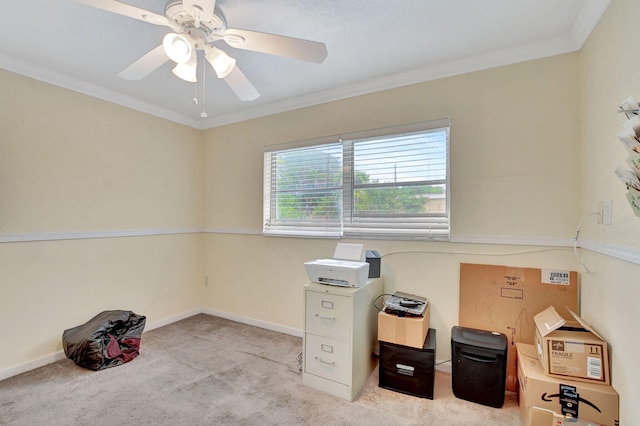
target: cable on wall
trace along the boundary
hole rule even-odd
[[[521,251],[516,251],[504,253],[490,253],[468,252],[461,251],[459,252],[452,251],[430,250],[404,251],[399,251],[387,253],[382,255],[382,258],[393,255],[402,254],[436,254],[459,255],[493,256],[499,257],[532,254],[555,251],[568,251],[570,248],[551,248],[547,249],[541,249]],[[594,213],[590,213],[583,216],[577,228],[573,243],[572,251],[585,272],[590,273],[582,255],[578,250],[578,241],[580,230],[585,219],[590,216],[599,215],[599,211]]]
[[[550,248],[548,249],[539,249],[524,251],[520,251],[504,253],[492,253],[470,252],[466,252],[462,251],[458,252],[454,251],[430,250],[402,251],[398,251],[386,253],[381,256],[383,258],[391,255],[404,254],[435,254],[458,255],[490,256],[509,256],[531,254],[554,251],[568,251],[570,248]]]
[[[587,267],[581,252],[578,249],[578,241],[579,235],[582,225],[584,221],[587,217],[596,215],[600,215],[599,211],[594,213],[587,214],[582,217],[576,230],[576,233],[573,242],[573,251],[575,256],[585,272],[589,273],[591,272]]]

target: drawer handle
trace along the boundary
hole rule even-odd
[[[334,321],[335,319],[335,317],[331,316],[316,314],[316,318],[317,317],[321,319],[324,319]]]
[[[335,361],[327,361],[320,357],[315,357],[315,359],[322,363],[330,365],[335,365]]]
[[[399,374],[410,376],[414,375],[415,368],[414,367],[402,364],[396,364],[397,372]]]

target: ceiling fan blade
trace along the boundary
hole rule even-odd
[[[327,56],[327,49],[324,43],[290,37],[272,34],[239,29],[227,29],[223,35],[225,42],[233,47],[241,49],[260,52],[295,59],[317,63],[322,63]]]
[[[177,31],[181,28],[171,21],[165,16],[148,11],[131,5],[114,0],[74,0],[79,3],[80,3],[114,13],[140,20],[149,23],[156,25],[167,26]]]
[[[245,101],[249,101],[254,100],[260,96],[256,89],[254,87],[240,70],[236,65],[231,72],[223,79],[236,94],[240,100]]]
[[[142,79],[165,63],[169,60],[164,50],[163,45],[160,45],[147,53],[133,63],[118,74],[119,77],[130,80],[138,80]]]
[[[216,0],[183,0],[183,6],[186,12],[195,18],[201,20],[206,21],[213,17],[215,8]]]

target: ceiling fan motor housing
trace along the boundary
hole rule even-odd
[[[183,30],[185,34],[189,34],[195,40],[197,49],[202,49],[207,42],[213,41],[218,38],[212,38],[213,35],[220,35],[227,30],[227,23],[226,18],[222,10],[216,5],[213,15],[206,19],[199,20],[199,26],[195,27],[196,19],[185,9],[181,0],[170,0],[165,7],[165,16],[173,22],[179,25]],[[198,43],[199,38],[202,42]]]

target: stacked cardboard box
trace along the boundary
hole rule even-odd
[[[619,398],[617,392],[610,386],[609,355],[606,341],[578,315],[570,311],[573,321],[567,321],[558,314],[552,306],[534,316],[535,330],[535,345],[517,343],[517,362],[519,393],[519,403],[523,421],[525,426],[534,426],[543,425],[554,426],[562,423],[568,418],[576,418],[587,425],[618,426]]]
[[[378,340],[381,341],[410,347],[419,349],[423,347],[429,328],[430,304],[427,303],[423,316],[400,316],[387,313],[383,311],[378,313]]]
[[[610,385],[609,360],[607,342],[579,316],[570,310],[570,313],[575,321],[567,321],[557,313],[555,307],[551,306],[534,317],[535,329],[535,344],[544,370],[547,375],[562,378],[570,378],[577,381],[591,382]]]
[[[546,375],[540,363],[537,351],[533,345],[517,343],[519,395],[519,404],[524,426],[555,426],[558,420],[568,417],[573,417],[600,425],[613,426],[618,425],[618,408],[619,400],[617,392],[609,385],[597,384],[558,378]],[[547,424],[544,419],[550,420]]]
[[[534,344],[535,340],[533,316],[545,309],[552,303],[556,304],[561,315],[570,316],[567,308],[578,312],[578,275],[576,271],[570,271],[460,263],[459,326],[503,333],[509,338],[506,389],[512,392],[518,392],[515,343]]]
[[[379,379],[379,387],[424,398],[433,399],[433,393],[435,377],[435,364],[436,330],[429,328],[430,304],[423,298],[426,302],[422,316],[408,315],[399,311],[399,315],[382,311],[378,315],[378,336],[380,352]]]

